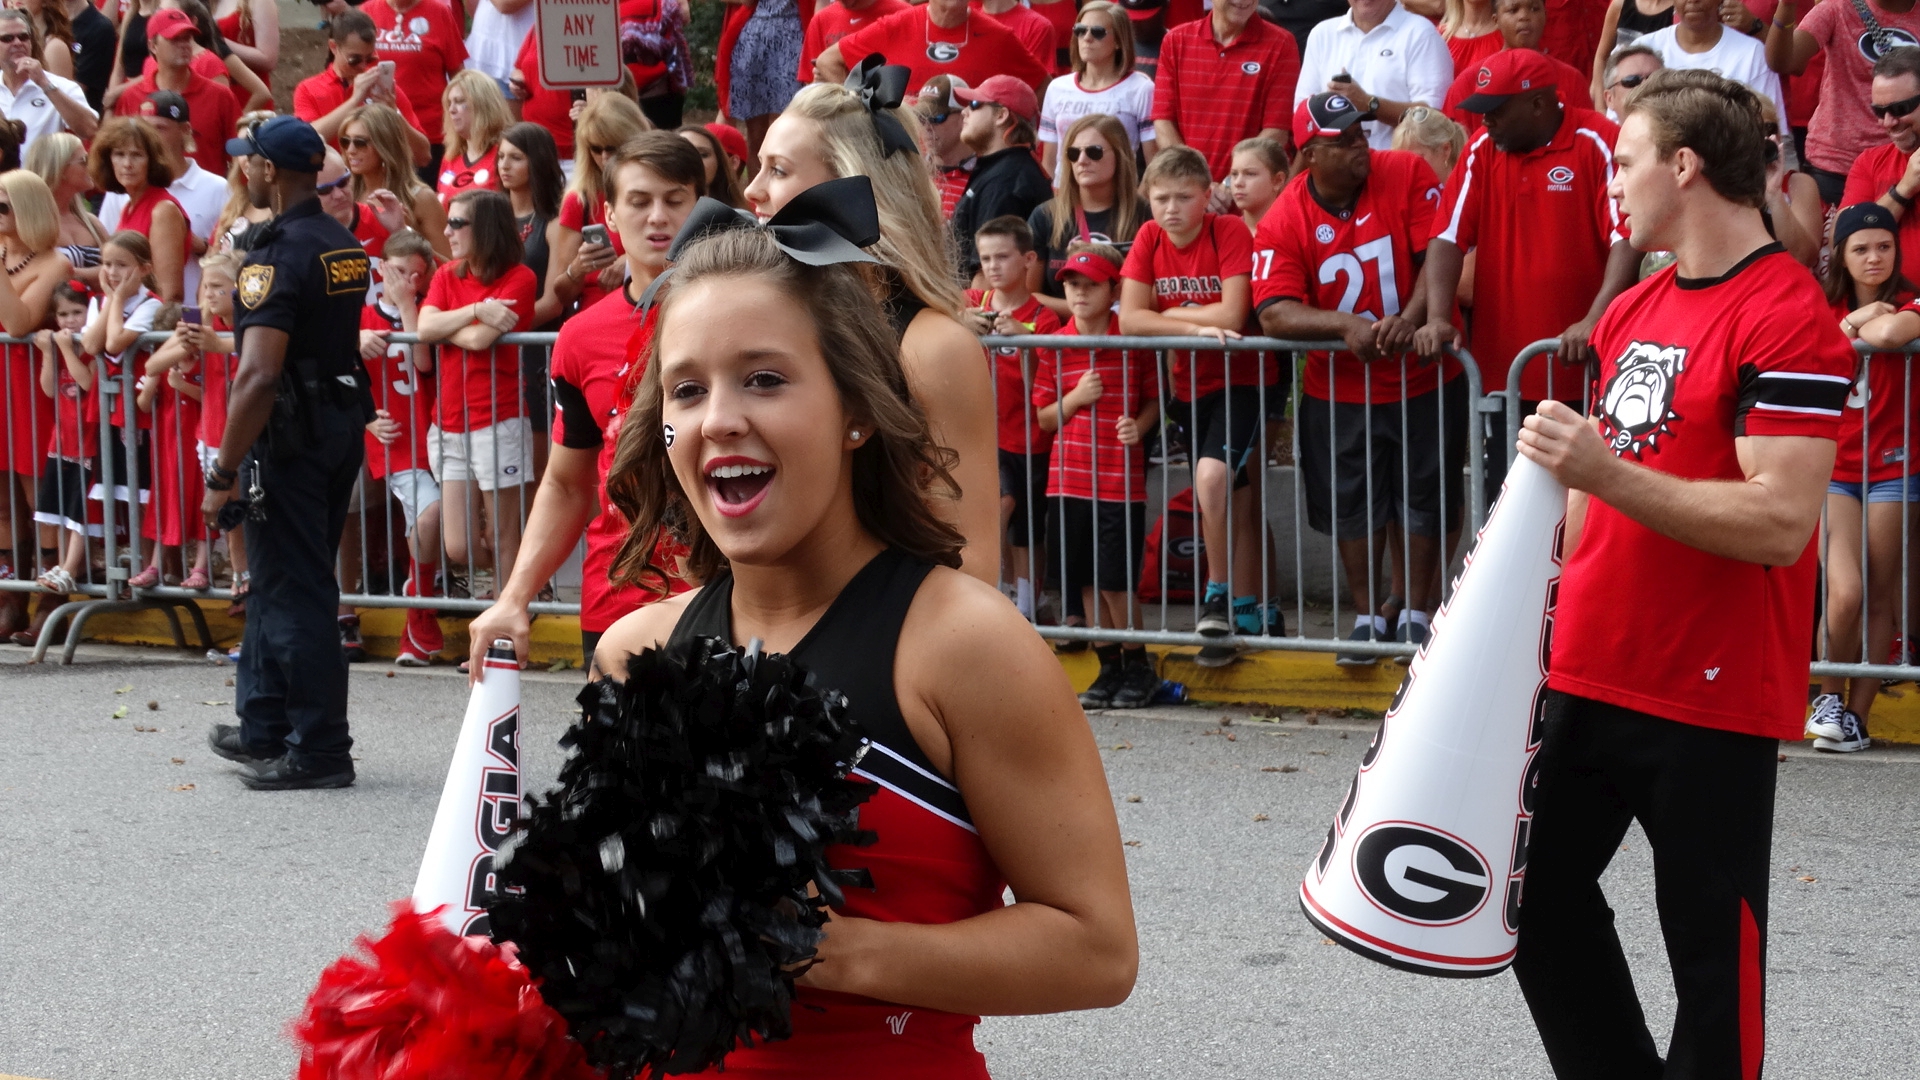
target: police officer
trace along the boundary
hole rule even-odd
[[[374,415],[365,373],[358,357],[358,324],[370,278],[368,255],[351,233],[324,211],[314,188],[327,148],[309,123],[281,115],[227,144],[229,155],[247,155],[251,205],[278,211],[238,274],[234,308],[239,362],[230,386],[227,425],[216,458],[206,471],[207,496],[202,509],[211,527],[235,495],[245,507],[246,537],[253,582],[236,683],[238,725],[215,725],[208,738],[213,752],[243,765],[242,781],[252,788],[272,790],[347,787],[355,779],[347,717],[348,675],[334,616],[339,596],[334,562],[356,476],[363,465],[363,426]]]

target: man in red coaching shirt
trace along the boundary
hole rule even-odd
[[[939,74],[958,75],[973,87],[998,74],[1015,77],[1038,93],[1051,78],[1050,67],[1041,64],[1018,36],[1000,24],[996,18],[970,6],[967,0],[931,0],[895,13],[870,24],[827,47],[815,60],[816,81],[840,82],[851,68],[876,52],[889,62],[910,68],[908,93],[916,93],[928,80]]]
[[[1254,306],[1266,334],[1299,340],[1344,340],[1348,351],[1307,355],[1297,421],[1309,527],[1334,536],[1350,585],[1357,619],[1348,640],[1423,643],[1440,597],[1440,571],[1462,522],[1467,394],[1457,363],[1427,364],[1410,354],[1416,328],[1426,320],[1427,292],[1420,277],[1439,195],[1439,181],[1424,158],[1411,152],[1371,149],[1363,122],[1377,118],[1339,93],[1319,93],[1300,103],[1293,130],[1304,161],[1303,175],[1284,189],[1256,230],[1252,288]],[[1369,584],[1389,552],[1407,581],[1404,606],[1398,610]],[[1374,664],[1378,657],[1348,652],[1335,661],[1350,666]]]
[[[1841,206],[1876,201],[1890,212],[1899,225],[1901,272],[1910,280],[1920,280],[1920,214],[1913,211],[1915,200],[1920,198],[1920,46],[1891,49],[1874,64],[1870,98],[1879,125],[1891,141],[1858,154],[1847,177]]]
[[[1770,235],[1759,212],[1767,189],[1761,102],[1750,90],[1704,70],[1661,70],[1625,106],[1613,185],[1637,249],[1673,251],[1676,262],[1616,298],[1594,331],[1600,391],[1590,419],[1553,400],[1525,419],[1519,451],[1570,488],[1531,826],[1514,970],[1559,1077],[1760,1077],[1764,1050],[1765,943],[1778,740],[1800,738],[1806,713],[1818,558],[1816,530],[1835,456],[1835,438],[1857,360],[1814,279]],[[1660,1059],[1599,882],[1634,818],[1652,845],[1660,916],[1678,1000],[1667,1062]]]
[[[1291,33],[1260,18],[1258,0],[1218,0],[1209,18],[1195,20],[1169,29],[1160,46],[1152,112],[1155,136],[1161,149],[1190,144],[1204,155],[1216,182],[1230,171],[1234,145],[1258,134],[1285,144],[1301,53]]]
[[[903,0],[840,0],[834,3],[816,7],[813,17],[808,23],[804,34],[797,77],[804,83],[815,81],[814,61],[825,49],[837,43],[846,36],[884,17],[906,9],[909,5]]]
[[[399,87],[397,64],[391,79],[381,70],[376,44],[379,29],[364,11],[347,11],[330,19],[330,64],[317,74],[297,84],[294,94],[294,115],[309,122],[330,145],[335,143],[349,113],[367,103],[393,105],[406,121],[408,138],[415,165],[427,165],[431,159],[431,144],[406,92]]]
[[[1613,178],[1612,145],[1618,129],[1597,112],[1562,105],[1565,76],[1550,58],[1529,49],[1509,49],[1493,55],[1467,76],[1483,88],[1458,104],[1470,114],[1486,116],[1485,126],[1447,180],[1435,236],[1427,248],[1427,323],[1415,337],[1418,351],[1431,358],[1462,339],[1451,320],[1466,251],[1476,251],[1474,315],[1466,342],[1489,392],[1504,390],[1515,354],[1535,340],[1559,338],[1559,364],[1542,357],[1529,362],[1521,387],[1524,415],[1546,398],[1578,403],[1586,387],[1589,336],[1611,300],[1635,282],[1640,256],[1625,239],[1617,211],[1607,189]],[[1492,499],[1503,480],[1510,437],[1503,415],[1489,414],[1495,435],[1487,441],[1485,490]],[[1507,9],[1541,0],[1503,0]]]
[[[448,80],[464,66],[468,54],[464,44],[461,21],[443,0],[369,0],[359,9],[372,19],[379,32],[375,45],[378,60],[394,62],[397,91],[405,94],[415,109],[420,129],[437,148],[442,141],[443,111],[441,102]]]
[[[1545,65],[1535,64],[1535,85],[1550,85],[1556,88],[1560,104],[1568,108],[1589,109],[1592,103],[1588,88],[1590,77],[1561,60],[1538,53],[1547,20],[1546,0],[1496,0],[1494,7],[1495,20],[1505,51],[1531,50],[1542,56]],[[1479,132],[1482,122],[1482,112],[1463,108],[1462,103],[1471,96],[1488,92],[1480,83],[1481,64],[1458,73],[1443,102],[1442,112],[1466,128],[1469,139]]]
[[[192,71],[195,25],[184,12],[164,8],[148,19],[149,51],[155,62],[155,70],[125,87],[115,104],[114,113],[121,116],[138,116],[151,95],[159,90],[173,90],[187,102],[195,146],[189,155],[206,170],[224,177],[228,162],[226,143],[233,136],[240,114],[240,106],[228,88]]]

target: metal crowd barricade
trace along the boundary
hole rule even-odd
[[[1181,469],[1176,457],[1169,456],[1164,445],[1148,471],[1145,493],[1130,490],[1131,474],[1112,496],[1123,502],[1145,502],[1149,536],[1157,535],[1160,550],[1157,611],[1150,618],[1139,608],[1136,589],[1130,587],[1126,626],[1107,626],[1090,617],[1084,626],[1066,625],[1064,618],[1034,619],[1039,634],[1055,640],[1195,646],[1226,645],[1242,649],[1335,652],[1376,657],[1411,655],[1414,646],[1390,641],[1345,641],[1341,623],[1348,613],[1341,589],[1344,572],[1336,545],[1309,540],[1303,507],[1306,498],[1297,427],[1291,441],[1290,483],[1277,484],[1268,465],[1268,441],[1264,436],[1252,447],[1259,469],[1249,480],[1262,515],[1257,533],[1262,633],[1207,637],[1190,628],[1200,609],[1206,577],[1204,562],[1196,556],[1191,574],[1192,598],[1177,604],[1172,601],[1168,554],[1174,545],[1171,505]],[[1002,363],[1018,353],[1022,400],[1033,402],[1041,355],[1064,349],[1119,350],[1122,369],[1131,377],[1134,365],[1151,368],[1154,395],[1160,406],[1163,433],[1166,414],[1178,388],[1170,385],[1172,361],[1181,354],[1225,352],[1229,377],[1243,365],[1273,361],[1279,377],[1271,386],[1260,382],[1252,396],[1263,418],[1291,423],[1300,416],[1304,362],[1295,358],[1296,353],[1345,351],[1345,343],[1248,338],[1220,343],[1192,337],[1098,337],[1021,335],[983,338],[996,374],[996,396],[1003,399],[1010,389],[999,375]],[[1479,370],[1470,355],[1455,353],[1466,396],[1466,416],[1460,419],[1465,446],[1461,467],[1449,476],[1443,452],[1448,421],[1443,410],[1438,426],[1441,443],[1430,451],[1442,455],[1441,483],[1457,486],[1462,495],[1457,509],[1449,510],[1447,499],[1442,496],[1440,588],[1449,587],[1453,568],[1483,521],[1484,507],[1478,466],[1482,453],[1480,425],[1468,421],[1482,398]],[[1367,433],[1368,485],[1366,489],[1369,543],[1366,576],[1378,582],[1376,556],[1387,554],[1372,537],[1388,523],[1373,521],[1373,443],[1370,429]],[[1225,524],[1214,531],[1226,538],[1225,564],[1233,568],[1236,554],[1233,484],[1237,470],[1228,473]],[[1042,539],[1065,543],[1064,522],[1040,527],[1031,511],[1026,522],[1027,551],[1032,559]],[[1045,488],[1035,486],[1037,456],[1032,451],[1037,441],[1029,412],[1020,478],[1029,493]],[[1065,551],[1048,552],[1047,568],[1058,573],[1060,612],[1066,616],[1076,605],[1065,589]],[[1190,483],[1197,475],[1196,433],[1188,432],[1186,480]],[[1332,619],[1332,634],[1318,635],[1306,632],[1310,611],[1318,622],[1323,611]],[[1403,480],[1420,448],[1400,444],[1397,467]],[[1274,612],[1291,608],[1293,633],[1274,634]],[[1291,543],[1276,549],[1275,515],[1291,523]],[[1280,572],[1291,565],[1291,604],[1280,606]],[[1403,578],[1413,540],[1402,530],[1401,544],[1395,552]],[[1037,467],[1054,469],[1057,480],[1065,467],[1057,441],[1050,462]],[[1042,396],[1058,401],[1074,388],[1057,381]],[[1464,530],[1466,543],[1448,550],[1444,540]],[[1403,375],[1420,367],[1419,360],[1378,360],[1404,365]],[[1406,402],[1364,402],[1360,404],[1398,406],[1403,424],[1407,414]],[[1319,574],[1320,552],[1308,556],[1308,544],[1325,548],[1324,575]],[[1189,541],[1205,528],[1197,505]],[[1094,539],[1092,578],[1098,581],[1099,543]],[[1130,572],[1136,563],[1129,533],[1125,552]],[[1033,587],[1037,610],[1045,579],[1036,576]],[[1190,381],[1183,399],[1191,403],[1199,387]],[[997,401],[999,416],[1008,416],[1009,402]],[[1228,426],[1232,427],[1232,398],[1226,402]],[[1098,437],[1095,433],[1087,450],[1096,455]],[[1111,415],[1096,419],[1101,425],[1119,419]],[[1365,422],[1371,424],[1374,410],[1368,409]],[[1405,517],[1404,490],[1400,519]],[[1310,579],[1326,586],[1309,585]]]

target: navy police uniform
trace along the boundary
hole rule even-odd
[[[236,705],[244,745],[268,752],[284,745],[290,765],[315,772],[351,770],[347,667],[335,620],[339,596],[334,563],[353,488],[363,463],[363,430],[373,411],[358,347],[359,318],[371,277],[368,255],[354,236],[311,199],[286,209],[265,230],[237,276],[234,326],[239,349],[250,329],[268,327],[287,332],[289,338],[274,415],[248,458],[264,494],[264,515],[245,524],[252,585],[236,683]]]

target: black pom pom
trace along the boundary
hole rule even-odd
[[[614,1078],[696,1072],[712,1067],[738,1044],[789,1038],[793,980],[813,960],[827,908],[854,877],[828,868],[828,845],[873,842],[856,827],[858,808],[877,788],[847,776],[866,746],[839,693],[817,690],[804,670],[784,656],[740,652],[713,638],[630,657],[624,685],[605,678],[581,691],[582,718],[561,740],[574,751],[560,773],[560,789],[526,801],[519,826],[496,862],[500,892],[490,910],[494,940],[512,943],[593,1063]]]

